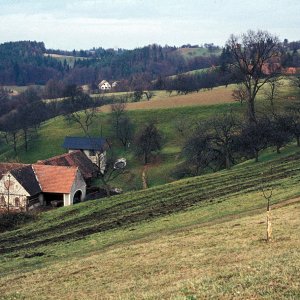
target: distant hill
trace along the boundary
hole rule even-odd
[[[32,41],[21,41],[5,43],[0,45],[0,85],[23,85],[36,84],[43,85],[50,79],[64,80],[69,83],[76,84],[88,84],[97,83],[104,78],[107,80],[119,80],[123,79],[132,80],[141,80],[139,78],[149,81],[157,78],[186,72],[197,69],[207,68],[218,63],[218,57],[221,49],[212,51],[203,47],[191,48],[180,48],[165,46],[163,47],[155,44],[131,50],[121,49],[116,50],[99,48],[91,50],[69,51],[46,49],[44,43]]]
[[[27,41],[22,41],[18,42],[13,42],[5,43],[0,45],[0,84],[5,85],[17,85],[40,84],[45,84],[49,79],[54,78],[61,77],[61,75],[64,71],[64,67],[60,62],[53,58],[44,56],[45,51],[46,51],[44,43]]]
[[[7,42],[0,45],[0,85],[44,85],[51,79],[62,80],[69,84],[81,85],[86,84],[96,85],[103,79],[112,81],[121,80],[127,80],[134,88],[144,87],[146,83],[165,77],[213,67],[226,65],[228,59],[226,50],[212,44],[205,44],[201,46],[188,44],[180,47],[162,46],[154,44],[131,50],[94,48],[90,50],[70,51],[47,49],[43,42],[30,41]],[[283,54],[280,60],[283,66],[300,67],[300,42],[282,43]]]

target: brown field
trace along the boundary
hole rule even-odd
[[[233,87],[223,88],[225,87],[219,87],[209,91],[202,91],[195,93],[184,95],[176,95],[176,92],[170,96],[165,92],[160,92],[155,96],[153,100],[130,103],[126,106],[128,110],[137,110],[160,109],[164,109],[176,107],[208,105],[228,103],[233,103],[234,101],[232,97]],[[105,106],[101,107],[102,112],[110,112],[110,104]]]

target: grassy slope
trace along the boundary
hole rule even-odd
[[[159,164],[150,165],[148,179],[150,186],[164,183],[172,181],[170,173],[181,160],[178,156],[182,145],[183,139],[176,131],[175,124],[182,120],[189,121],[203,119],[222,112],[232,107],[241,108],[237,103],[226,104],[206,105],[202,106],[203,104],[216,103],[225,101],[222,96],[225,92],[231,94],[226,89],[221,87],[210,92],[206,92],[184,96],[166,96],[167,94],[162,92],[152,101],[141,103],[136,103],[145,109],[133,110],[134,108],[128,105],[128,114],[133,121],[137,130],[143,126],[148,120],[154,120],[163,134],[165,143],[161,154],[159,158]],[[23,146],[19,147],[18,154],[15,158],[11,148],[4,144],[0,145],[0,161],[11,160],[15,160],[27,163],[31,163],[41,159],[45,159],[65,152],[61,146],[66,135],[82,135],[82,131],[77,124],[69,124],[61,116],[44,123],[39,130],[38,135],[33,137],[29,144],[30,148],[28,152],[24,151]],[[120,156],[124,156],[128,159],[129,167],[131,173],[127,178],[118,180],[115,183],[126,190],[141,189],[141,175],[143,166],[134,154],[130,151],[125,151],[116,145],[115,149]],[[112,137],[112,132],[110,126],[110,117],[109,113],[103,113],[99,112],[91,130],[91,135],[102,135],[108,137]],[[109,112],[107,107],[102,110]],[[185,104],[193,105],[184,107]],[[199,106],[196,105],[199,98]],[[158,110],[157,107],[165,107]],[[170,105],[175,105],[171,109]]]
[[[149,166],[148,171],[148,181],[150,186],[167,183],[173,181],[171,173],[174,168],[182,161],[179,155],[183,142],[184,138],[177,132],[175,124],[181,121],[188,123],[221,113],[233,107],[236,112],[240,112],[245,109],[237,103],[230,103],[230,97],[233,86],[227,88],[219,87],[210,91],[195,93],[184,96],[169,96],[164,91],[157,92],[153,100],[136,103],[128,103],[129,114],[137,129],[142,127],[149,120],[153,120],[157,122],[159,128],[163,133],[165,142],[161,153],[155,163]],[[21,145],[19,148],[18,156],[14,157],[12,149],[4,144],[0,145],[0,161],[11,160],[15,160],[29,163],[63,153],[65,151],[61,147],[63,140],[66,135],[81,135],[82,133],[78,125],[65,122],[63,118],[59,117],[44,123],[38,133],[29,143],[30,151],[26,153]],[[121,187],[125,190],[135,190],[141,188],[141,175],[143,167],[135,155],[130,151],[125,151],[115,143],[115,150],[119,156],[125,156],[128,160],[128,167],[131,173],[125,178],[120,178],[116,180],[114,184]],[[100,135],[101,131],[104,136],[111,137],[109,107],[100,108],[105,113],[98,113],[97,117],[91,129],[91,135]],[[286,81],[281,90],[280,98],[285,99],[285,95],[289,94],[292,92],[290,87]],[[258,110],[261,111],[266,104],[258,106]],[[213,102],[216,105],[208,105]]]
[[[181,48],[175,51],[186,59],[191,59],[200,56],[207,56],[214,55],[218,56],[220,55],[222,51],[221,49],[219,50],[210,52],[207,48],[200,47],[198,48]]]
[[[299,238],[300,234],[299,203],[294,204],[273,211],[274,240],[269,246],[264,243],[265,229],[263,210],[266,204],[259,189],[263,172],[267,173],[267,182],[274,187],[272,204],[300,196],[300,151],[291,145],[279,156],[269,151],[264,154],[260,163],[246,162],[229,170],[176,182],[144,191],[129,193],[101,201],[97,200],[55,210],[42,214],[36,222],[14,231],[0,234],[0,295],[18,299],[64,298],[71,299],[87,299],[99,297],[103,299],[159,299],[163,298],[188,299],[192,296],[217,298],[292,299],[299,297],[300,243]],[[23,257],[43,252],[44,256]],[[274,174],[268,173],[272,165]]]

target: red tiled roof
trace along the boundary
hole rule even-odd
[[[77,172],[78,168],[76,167],[54,166],[34,164],[32,167],[35,173],[39,183],[43,192],[50,193],[70,193],[73,184],[76,177]]]
[[[294,67],[288,67],[284,69],[283,68],[283,73],[287,75],[292,75],[297,73],[297,69]]]
[[[95,164],[94,165],[91,161],[84,153],[79,150],[69,153],[67,153],[44,160],[40,161],[37,162],[37,164],[49,165],[60,166],[71,166],[78,167],[81,173],[85,179],[89,179],[97,176],[98,168]]]
[[[7,173],[9,171],[20,168],[26,166],[27,166],[27,164],[15,163],[0,163],[0,180],[3,176],[3,174]]]

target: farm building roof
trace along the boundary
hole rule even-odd
[[[16,163],[0,163],[0,179],[2,178],[4,174],[11,170],[20,168],[26,166],[26,164]]]
[[[102,151],[105,149],[106,145],[106,139],[101,137],[96,138],[84,137],[65,137],[64,144],[63,142],[63,146],[65,149],[78,150],[98,150]]]
[[[42,192],[51,193],[70,193],[73,184],[75,180],[78,168],[76,167],[55,166],[34,164],[32,167],[35,173],[39,183],[41,187]]]
[[[32,165],[25,165],[27,166],[19,167],[21,168],[11,170],[10,172],[23,187],[31,196],[35,195],[41,192],[41,188],[38,181],[36,177],[36,175],[32,167]]]
[[[98,172],[98,168],[85,154],[78,150],[73,152],[64,154],[50,158],[45,160],[39,161],[36,163],[39,164],[57,166],[69,166],[78,167],[80,171],[84,178],[85,179],[89,179],[95,176],[96,176],[97,172]]]

